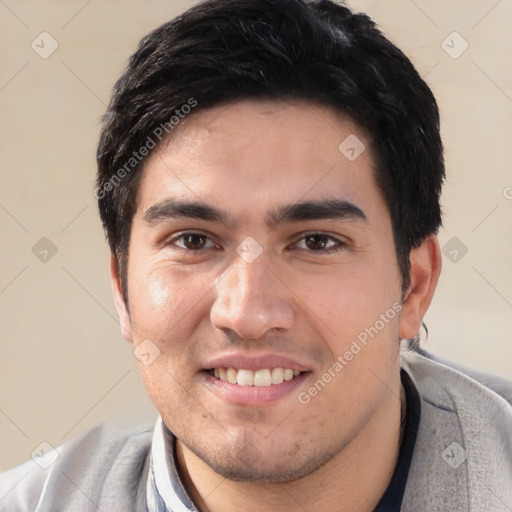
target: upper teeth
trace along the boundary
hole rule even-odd
[[[224,368],[214,368],[213,373],[214,377],[226,382],[243,386],[269,386],[272,384],[280,384],[284,381],[289,381],[295,376],[299,375],[300,371],[296,370],[279,368],[268,369],[262,369],[254,371],[246,369]]]

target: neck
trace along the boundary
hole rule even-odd
[[[386,399],[354,440],[332,459],[318,470],[296,481],[281,483],[265,483],[239,482],[226,479],[216,473],[178,440],[177,445],[177,461],[184,485],[200,512],[232,512],[247,509],[248,503],[252,512],[293,512],[299,509],[320,511],[332,511],[369,512],[373,510],[388,486],[397,462],[401,439],[401,419],[405,406],[405,394],[400,384],[399,390],[400,402],[390,390]]]

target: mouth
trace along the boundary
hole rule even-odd
[[[212,392],[226,402],[230,404],[253,407],[268,406],[293,395],[300,387],[305,385],[313,374],[311,365],[306,362],[298,360],[285,354],[269,353],[258,353],[246,354],[238,352],[220,354],[203,362],[203,370],[201,371],[203,384]]]
[[[210,375],[216,379],[231,384],[246,387],[267,387],[279,385],[284,382],[288,382],[300,376],[303,372],[289,368],[276,367],[274,368],[264,368],[256,370],[246,369],[241,368],[239,369],[231,367],[227,368],[220,367],[207,370]]]

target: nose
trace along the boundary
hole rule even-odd
[[[291,329],[294,318],[294,310],[290,292],[265,263],[262,257],[250,264],[239,258],[230,267],[219,280],[216,286],[217,295],[212,306],[210,317],[213,325],[220,329],[234,331],[238,337],[245,339],[259,339],[272,329]]]

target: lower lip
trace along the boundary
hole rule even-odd
[[[218,395],[222,398],[234,404],[251,406],[266,405],[270,404],[294,392],[307,378],[310,372],[304,372],[289,381],[284,381],[280,384],[265,386],[243,386],[229,383],[213,377],[210,373],[205,371],[201,373],[204,383]]]

